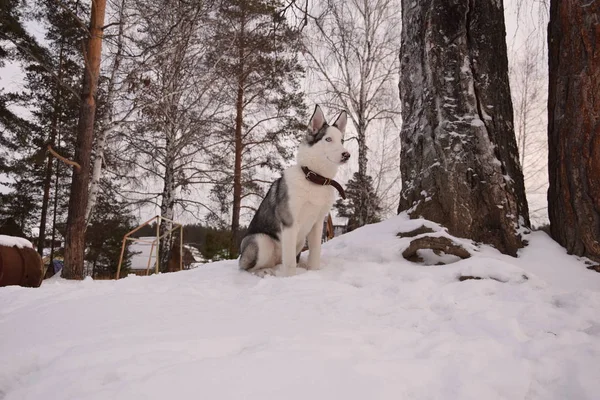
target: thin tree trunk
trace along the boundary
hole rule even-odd
[[[421,216],[446,226],[452,234],[490,244],[506,254],[514,255],[523,244],[517,228],[530,226],[523,179],[513,127],[513,118],[508,76],[508,65],[502,0],[425,0],[417,2],[403,0],[402,8],[403,18],[401,61],[401,90],[403,126],[401,133],[402,146],[401,155],[402,190],[399,211],[406,211],[414,218]]]
[[[238,254],[238,247],[240,242],[239,225],[241,208],[242,186],[242,163],[243,143],[242,139],[244,96],[244,86],[245,82],[244,75],[244,36],[245,24],[242,20],[239,42],[239,50],[238,57],[239,61],[238,82],[238,87],[236,101],[236,118],[234,138],[235,151],[234,166],[233,199],[231,234],[231,239],[229,253],[230,258],[236,258]]]
[[[66,232],[65,251],[65,260],[62,276],[67,279],[83,279],[83,269],[85,245],[85,215],[88,199],[88,188],[90,173],[91,153],[96,105],[96,95],[100,68],[102,41],[102,27],[104,23],[106,0],[92,0],[90,34],[84,55],[85,67],[75,153],[75,161],[82,167],[73,171]]]
[[[548,143],[549,147],[549,179],[548,202],[551,233],[553,238],[567,249],[568,253],[588,257],[600,263],[600,47],[600,26],[598,19],[600,12],[600,3],[593,1],[588,2],[562,1],[552,0],[548,33],[549,51]]]
[[[44,187],[43,194],[41,214],[37,247],[37,251],[43,258],[43,251],[45,243],[48,207],[50,198],[50,190],[53,172],[53,166],[54,158],[49,152],[47,156],[46,173],[44,178],[43,187]],[[60,115],[60,101],[62,80],[63,68],[63,52],[64,44],[61,40],[59,56],[59,67],[55,84],[53,104],[54,111],[52,117],[50,132],[49,144],[53,147],[55,147],[56,138],[58,130]]]
[[[358,173],[361,182],[366,182],[368,160],[367,156],[368,148],[366,142],[366,132],[367,124],[364,115],[364,108],[361,102],[358,112],[357,140],[358,144]],[[354,211],[358,214],[358,222],[357,227],[364,226],[368,221],[369,210],[368,203],[368,188],[363,186],[360,191],[360,195],[358,208]],[[361,99],[363,96],[361,92]]]
[[[48,279],[54,275],[54,271],[53,266],[55,247],[56,231],[57,211],[58,203],[58,197],[60,170],[60,160],[56,159],[55,189],[54,193],[53,206],[53,223],[51,239],[51,243],[49,261],[49,266],[46,271],[44,279]],[[60,136],[58,140],[60,141]]]
[[[173,145],[171,138],[167,137],[165,149],[166,154],[164,183],[161,206],[161,215],[170,220],[174,220],[175,190],[174,162]],[[161,272],[167,272],[170,249],[171,249],[171,240],[172,234],[168,234],[160,240],[159,255],[160,262],[159,266]],[[159,230],[161,236],[165,234],[173,227],[172,221],[162,220]]]
[[[243,147],[242,139],[243,109],[243,95],[244,93],[242,83],[240,83],[238,89],[236,105],[236,117],[235,140],[234,180],[233,185],[233,198],[232,221],[232,234],[230,252],[230,257],[233,258],[237,257],[239,240],[239,225],[241,206],[242,185],[241,180],[242,153]]]

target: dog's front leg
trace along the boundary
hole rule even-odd
[[[296,230],[290,227],[283,227],[281,234],[282,260],[282,271],[283,275],[288,276],[292,276],[296,274],[296,242],[297,234]]]
[[[321,220],[318,220],[313,226],[310,231],[307,237],[308,245],[309,249],[308,262],[308,269],[313,270],[321,269],[320,268],[321,238],[322,238],[323,224]]]

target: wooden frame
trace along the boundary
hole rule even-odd
[[[183,268],[183,225],[167,218],[158,215],[140,225],[136,228],[124,235],[122,243],[122,247],[116,275],[116,279],[120,279],[120,273],[125,249],[127,240],[134,242],[150,243],[152,244],[150,253],[147,264],[146,275],[149,275],[150,265],[153,251],[156,249],[155,254],[156,261],[155,266],[155,273],[159,273],[159,265],[160,261],[159,256],[160,240],[178,229],[180,230],[180,238],[179,242],[180,250],[179,265],[181,271]],[[156,238],[151,241],[137,238],[131,238],[130,236],[145,226],[146,226],[156,220],[157,221],[156,230]],[[169,230],[162,235],[160,235],[160,226],[163,220],[173,223],[174,227]]]

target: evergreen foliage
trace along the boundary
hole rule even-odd
[[[217,134],[225,140],[223,144],[211,151],[211,163],[220,171],[212,192],[213,197],[220,205],[223,212],[231,212],[232,242],[230,246],[230,257],[236,257],[239,242],[240,214],[243,206],[241,201],[263,196],[263,183],[271,179],[261,179],[260,172],[281,171],[287,161],[291,159],[300,134],[304,132],[306,121],[306,109],[300,83],[304,75],[304,68],[298,59],[299,45],[299,32],[290,25],[282,12],[284,4],[276,0],[225,0],[220,3],[210,24],[215,27],[210,41],[214,44],[209,55],[209,64],[214,65],[220,80],[225,83],[227,99],[231,112],[231,117],[225,120]]]
[[[350,231],[364,225],[373,223],[380,222],[382,209],[380,205],[380,201],[374,189],[372,177],[368,175],[364,176],[356,172],[348,182],[345,189],[347,200],[338,199],[334,206],[337,210],[338,216],[348,218],[348,230]]]

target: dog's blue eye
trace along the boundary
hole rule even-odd
[[[332,140],[332,138],[331,137],[327,137],[325,140],[328,142],[331,142]]]

